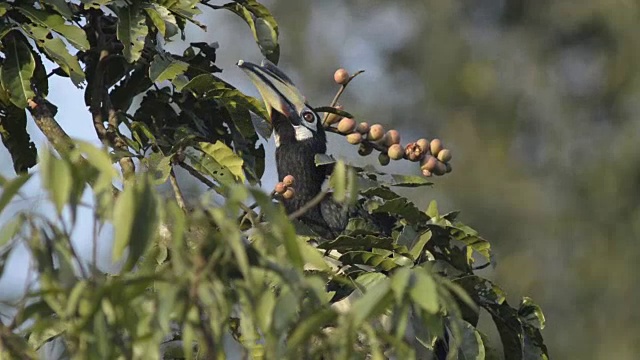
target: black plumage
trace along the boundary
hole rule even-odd
[[[293,198],[283,200],[286,211],[292,213],[309,203],[321,192],[323,184],[330,173],[332,167],[325,165],[316,166],[315,156],[327,152],[327,140],[320,116],[309,106],[305,103],[305,99],[289,78],[270,62],[263,62],[262,67],[251,63],[239,62],[239,66],[248,73],[260,92],[271,115],[271,122],[276,135],[276,161],[279,180],[283,180],[285,176],[292,175],[295,180],[293,187],[295,194]],[[298,219],[317,234],[328,239],[337,237],[346,227],[350,218],[359,217],[371,218],[370,214],[358,206],[347,207],[334,201],[332,196],[328,195],[317,205],[304,212]]]

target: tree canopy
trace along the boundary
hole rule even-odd
[[[541,309],[527,296],[516,307],[509,304],[501,287],[475,273],[493,262],[490,245],[478,232],[461,222],[459,212],[440,213],[435,200],[424,210],[402,195],[402,187],[431,187],[428,177],[387,173],[373,167],[347,163],[337,154],[316,161],[334,168],[329,184],[337,202],[362,202],[368,212],[389,214],[395,221],[391,235],[377,234],[359,218],[352,219],[343,234],[329,241],[314,241],[318,237],[281,208],[278,195],[260,188],[267,155],[259,139],[269,137],[268,114],[261,100],[248,96],[217,76],[216,43],[191,42],[182,53],[169,53],[164,44],[178,37],[189,41],[184,29],[188,22],[204,28],[197,18],[205,8],[243,18],[264,57],[277,64],[280,54],[278,24],[267,8],[253,0],[235,1],[221,6],[205,1],[20,0],[0,3],[1,70],[0,75],[0,135],[13,160],[16,177],[1,178],[0,213],[13,200],[22,196],[21,187],[38,171],[55,214],[23,211],[0,228],[0,275],[9,256],[21,244],[28,246],[39,281],[16,305],[11,321],[0,323],[0,357],[28,359],[61,351],[63,357],[96,359],[115,358],[224,358],[234,352],[250,358],[424,358],[430,356],[438,339],[448,339],[448,359],[548,359],[541,332],[545,322]],[[57,107],[47,99],[50,77],[64,77],[83,90],[88,114],[77,114],[79,121],[91,121],[102,148],[70,138],[56,120]],[[96,259],[79,257],[72,241],[81,210],[91,210],[94,233],[79,235],[95,247],[108,236],[113,244],[113,261],[120,264],[119,272],[105,273],[95,266]],[[176,172],[177,168],[208,187],[198,203],[186,203]],[[33,121],[54,149],[36,149],[27,130],[27,121]],[[477,329],[481,311],[489,315],[501,337],[492,339]],[[169,182],[173,191],[170,197],[162,196],[156,187]],[[349,117],[353,116],[328,106],[316,109]],[[89,190],[93,200],[89,205],[80,199]],[[52,73],[46,73],[45,63],[56,64]]]

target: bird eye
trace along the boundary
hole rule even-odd
[[[310,111],[306,111],[301,115],[303,115],[303,119],[308,122],[311,123],[315,121],[315,115]]]

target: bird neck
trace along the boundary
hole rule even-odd
[[[315,159],[315,154],[322,154],[326,153],[326,140],[317,138],[302,141],[298,141],[290,143],[281,143],[276,150],[276,159],[279,181],[283,180],[285,176],[292,175],[295,180],[293,187],[295,194],[293,199],[283,201],[288,213],[297,210],[316,196],[321,190],[326,177],[326,170],[325,166],[316,166]]]

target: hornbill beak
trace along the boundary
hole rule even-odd
[[[274,110],[284,116],[295,124],[300,121],[299,115],[306,106],[304,97],[289,78],[271,62],[265,59],[260,66],[252,63],[239,60],[237,64],[249,77],[260,93],[265,103],[268,112],[273,122],[274,114]]]

